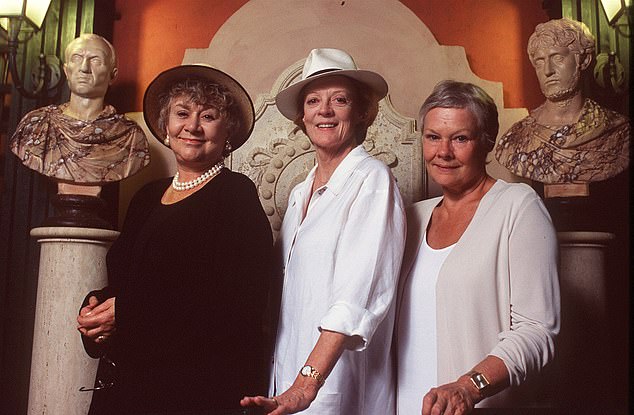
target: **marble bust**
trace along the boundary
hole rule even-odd
[[[83,34],[69,43],[65,50],[64,69],[70,91],[70,101],[60,105],[51,105],[33,110],[24,116],[11,139],[10,148],[28,168],[57,180],[59,194],[81,194],[98,196],[103,184],[122,180],[138,171],[149,163],[149,147],[144,132],[135,122],[120,114],[110,105],[104,104],[104,98],[109,86],[117,76],[117,60],[114,48],[106,39],[94,34]]]
[[[516,175],[543,183],[545,197],[568,197],[589,196],[589,183],[606,180],[625,170],[629,163],[629,145],[630,125],[627,118],[598,104],[582,95],[580,82],[583,71],[589,67],[595,50],[595,40],[585,24],[565,18],[539,24],[529,39],[528,54],[537,76],[541,90],[546,99],[544,103],[530,112],[528,116],[513,125],[499,140],[495,150],[495,156],[500,163]]]

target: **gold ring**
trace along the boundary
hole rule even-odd
[[[97,337],[97,340],[102,341],[105,339],[105,336],[101,335]]]
[[[276,398],[274,397],[270,398],[276,403],[276,408],[280,406],[280,405]]]

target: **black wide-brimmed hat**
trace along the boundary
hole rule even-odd
[[[160,99],[162,95],[166,93],[173,84],[190,79],[197,79],[222,85],[232,94],[237,107],[240,120],[238,131],[231,131],[229,140],[233,151],[245,143],[253,130],[255,119],[255,113],[252,101],[248,94],[239,82],[224,72],[205,64],[188,64],[171,68],[162,72],[150,83],[145,92],[143,102],[143,116],[148,127],[154,136],[163,144],[167,133],[159,128],[159,117],[161,109]]]

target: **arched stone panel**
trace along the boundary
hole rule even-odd
[[[293,123],[282,116],[274,106],[274,95],[299,77],[304,59],[312,47],[339,47],[352,54],[360,68],[377,71],[385,77],[390,89],[388,97],[381,102],[379,115],[370,130],[365,146],[372,154],[389,165],[397,178],[406,203],[441,194],[439,187],[426,177],[415,121],[419,107],[436,83],[446,78],[475,83],[486,90],[495,100],[500,116],[500,131],[505,131],[515,122],[527,115],[527,109],[504,109],[502,84],[481,79],[471,72],[463,47],[440,45],[423,22],[398,0],[331,0],[309,1],[287,0],[251,0],[225,22],[205,49],[187,49],[182,63],[206,63],[229,73],[242,83],[255,101],[257,119],[253,135],[247,143],[233,154],[229,162],[232,169],[243,172],[254,180],[274,230],[278,227],[286,206],[286,199],[292,186],[302,180],[314,163],[313,149],[301,131],[297,131]],[[492,176],[509,181],[518,180],[490,156],[487,168]],[[156,177],[172,175],[174,166],[162,165],[153,169],[163,171]],[[121,196],[124,204],[127,196]]]

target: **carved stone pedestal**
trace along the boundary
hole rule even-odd
[[[116,231],[101,229],[64,227],[40,227],[31,230],[31,236],[36,237],[41,247],[29,394],[28,415],[85,415],[88,411],[93,392],[79,392],[81,386],[93,387],[98,361],[87,356],[83,348],[76,320],[82,300],[89,291],[101,288],[107,284],[105,257],[111,244],[120,234]]]
[[[556,354],[558,392],[555,396],[559,402],[559,406],[570,409],[582,407],[587,410],[594,408],[598,410],[608,392],[601,389],[610,383],[606,381],[610,376],[605,363],[608,343],[607,332],[607,315],[606,311],[608,299],[606,292],[607,280],[611,276],[606,274],[606,248],[614,237],[612,233],[598,232],[558,232],[560,248],[561,320],[561,327]],[[582,412],[584,413],[602,413],[600,412]]]

